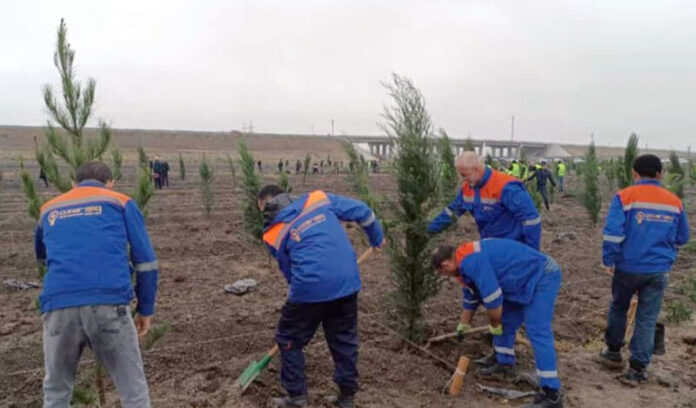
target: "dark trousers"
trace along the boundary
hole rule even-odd
[[[281,311],[281,317],[277,327],[276,340],[281,350],[281,383],[290,396],[307,395],[307,383],[305,375],[305,361],[303,351],[304,346],[309,343],[321,322],[335,366],[333,379],[343,394],[352,395],[358,390],[357,377],[358,338],[357,333],[357,293],[349,296],[328,302],[302,304],[286,302]]]
[[[160,178],[162,179],[161,181],[163,186],[169,186],[168,179],[168,173],[163,173]]]
[[[156,189],[162,189],[162,177],[160,174],[157,178],[156,176],[154,180],[155,181],[155,185]]]
[[[644,368],[650,363],[653,352],[655,326],[661,308],[664,290],[668,287],[668,273],[644,274],[632,274],[616,270],[612,280],[612,299],[608,316],[608,324],[605,334],[605,340],[608,347],[613,351],[618,351],[623,344],[626,330],[627,316],[631,298],[634,293],[638,293],[638,305],[635,318],[635,329],[630,343],[631,359],[631,365],[635,368]]]
[[[542,186],[537,186],[545,205],[545,207],[548,211],[550,209],[549,204],[549,196],[548,189],[546,185]]]

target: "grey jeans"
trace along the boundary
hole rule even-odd
[[[43,385],[44,397],[44,408],[64,408],[69,407],[78,364],[85,345],[91,348],[99,361],[104,367],[115,383],[123,408],[151,408],[150,400],[134,323],[128,305],[90,305],[56,310],[43,314],[43,342],[45,366],[46,372]]]

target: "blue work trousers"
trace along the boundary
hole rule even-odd
[[[503,334],[493,338],[494,348],[498,362],[503,365],[511,365],[515,363],[515,354],[514,347],[517,330],[524,321],[527,336],[534,351],[537,373],[541,386],[557,390],[562,386],[558,376],[554,337],[552,326],[555,302],[561,284],[562,276],[560,268],[554,260],[548,259],[544,274],[537,284],[532,301],[526,305],[507,301],[503,301],[503,312],[502,316]]]
[[[314,303],[296,303],[286,302],[281,311],[281,317],[276,330],[276,341],[280,348],[282,364],[281,371],[281,381],[282,385],[291,397],[307,395],[307,383],[305,375],[305,361],[303,351],[304,346],[309,343],[321,322],[335,366],[333,380],[339,387],[343,395],[354,395],[358,389],[357,376],[358,343],[357,324],[357,293],[333,301]]]

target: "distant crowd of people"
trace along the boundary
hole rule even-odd
[[[295,174],[299,174],[305,172],[315,174],[322,174],[330,172],[336,174],[343,172],[346,167],[343,161],[333,161],[330,159],[318,161],[320,162],[304,163],[299,158],[295,163]],[[289,174],[291,173],[290,162],[287,160],[280,159],[277,164],[277,173],[281,173],[284,171]],[[373,173],[378,173],[380,165],[376,159],[369,162],[369,167]],[[264,166],[262,161],[258,160],[256,164],[258,173],[264,173]],[[351,173],[354,166],[352,162],[349,162],[348,168]]]

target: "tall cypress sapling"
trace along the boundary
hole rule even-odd
[[[455,159],[451,143],[449,137],[444,129],[440,129],[439,147],[438,149],[440,157],[440,173],[441,195],[441,202],[448,205],[457,196],[459,188],[459,183],[457,171],[455,167]]]
[[[243,178],[242,183],[244,194],[242,195],[243,219],[243,225],[247,233],[260,241],[262,237],[263,227],[263,218],[257,204],[259,191],[261,187],[259,178],[255,170],[255,161],[253,156],[247,147],[245,140],[241,139],[239,143],[240,164]]]
[[[388,231],[388,247],[395,287],[391,297],[397,309],[398,322],[405,337],[412,341],[420,339],[423,334],[422,305],[430,297],[437,293],[439,286],[439,279],[432,273],[429,263],[432,246],[431,236],[426,232],[430,214],[439,204],[438,196],[439,184],[437,158],[433,148],[433,127],[422,95],[409,79],[393,74],[391,82],[383,84],[394,101],[394,106],[385,109],[384,117],[386,122],[380,126],[396,144],[396,152],[393,163],[398,189],[398,204],[393,213],[395,218],[393,225]]]
[[[583,203],[593,223],[597,225],[600,210],[601,208],[601,196],[598,183],[598,179],[599,167],[597,162],[595,145],[593,141],[588,149],[585,158],[585,162],[583,166],[583,173],[585,188],[583,199]]]
[[[182,181],[185,180],[186,174],[186,169],[184,160],[181,153],[180,152],[178,156],[179,168],[179,172],[180,178]]]
[[[214,171],[211,164],[208,161],[205,155],[203,155],[199,169],[201,188],[201,195],[204,214],[208,219],[212,212],[214,198],[212,190],[212,184],[214,177]]]
[[[623,176],[621,179],[621,183],[620,187],[625,188],[633,184],[632,166],[634,161],[638,155],[638,137],[636,133],[632,133],[629,138],[625,151],[623,162]]]

